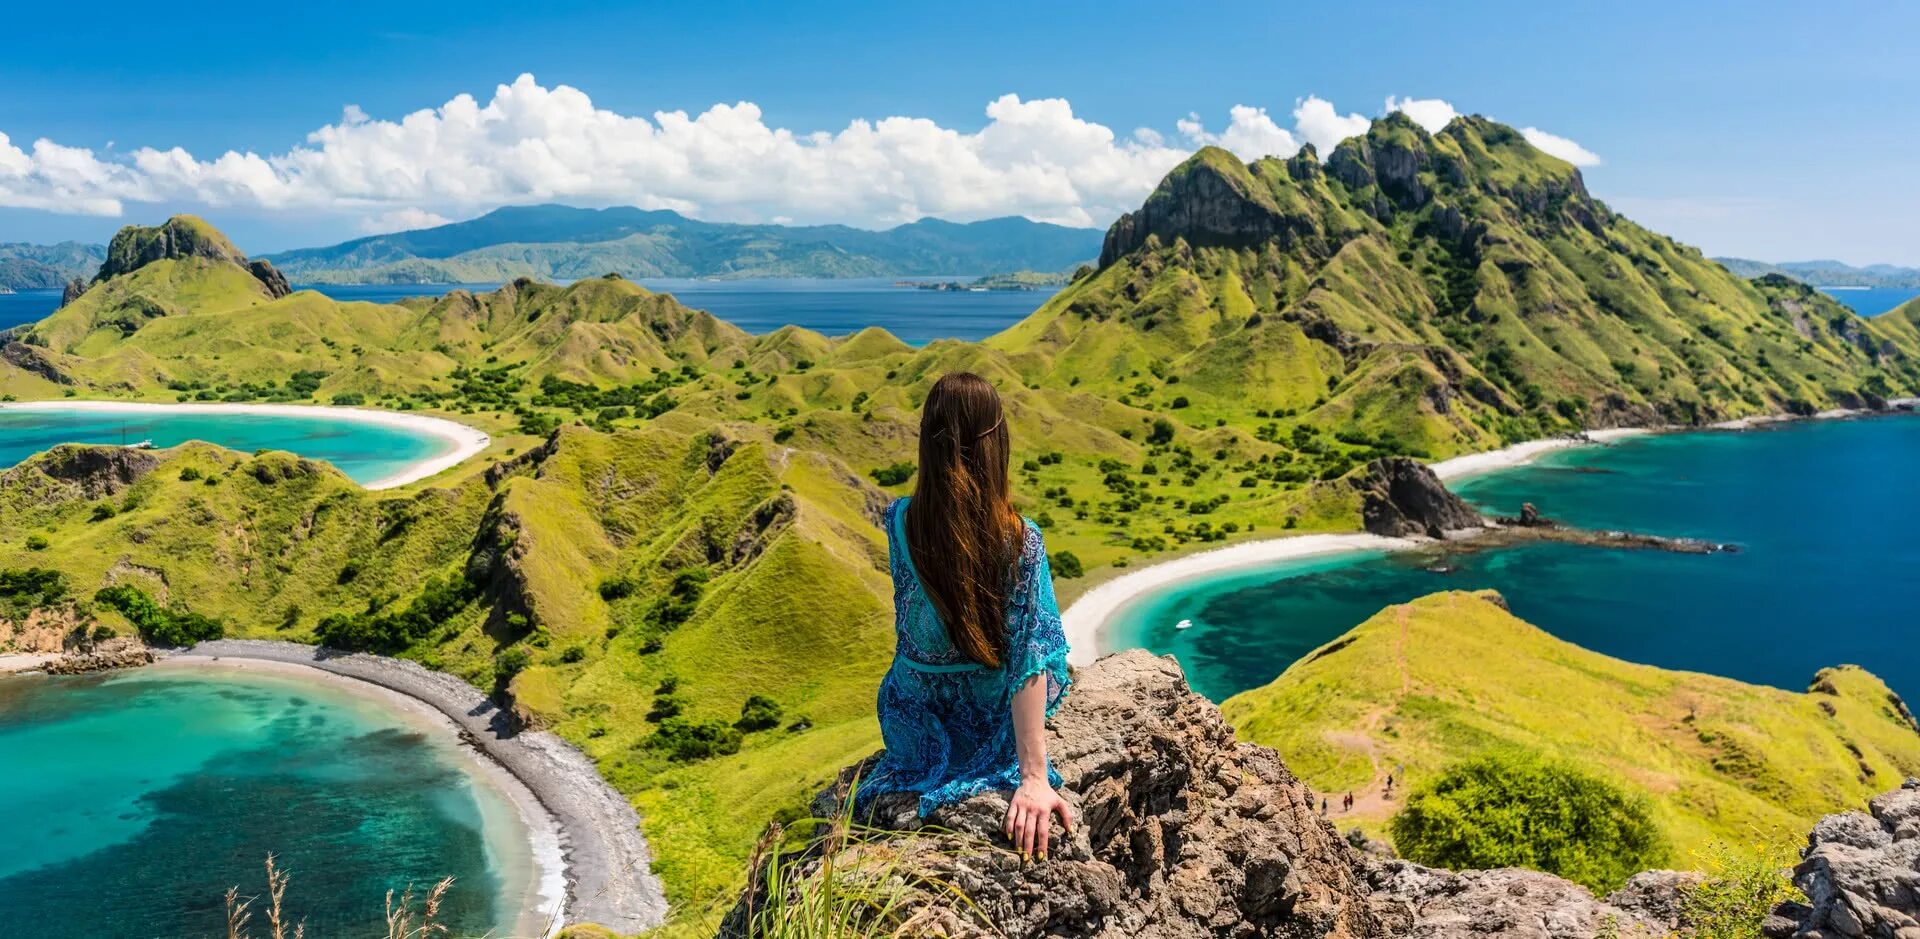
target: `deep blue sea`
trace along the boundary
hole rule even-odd
[[[1863,316],[1876,316],[1920,296],[1920,289],[1906,288],[1862,288],[1819,288]]]
[[[1909,698],[1920,697],[1920,445],[1920,416],[1894,416],[1863,420],[1804,422],[1745,432],[1710,432],[1629,438],[1609,446],[1556,451],[1534,464],[1465,480],[1455,488],[1475,504],[1507,513],[1532,500],[1544,514],[1578,525],[1703,538],[1740,545],[1740,552],[1701,556],[1544,543],[1453,558],[1453,573],[1431,573],[1409,556],[1371,554],[1316,559],[1178,584],[1123,608],[1105,640],[1108,647],[1135,645],[1178,656],[1197,690],[1216,700],[1271,681],[1295,660],[1387,606],[1439,590],[1493,588],[1502,592],[1517,615],[1568,641],[1620,658],[1801,690],[1821,667],[1844,663],[1865,665]]]
[[[50,410],[38,407],[31,409],[0,408],[0,468],[9,467],[61,443],[125,444],[148,440],[158,447],[169,447],[191,440],[205,441],[245,453],[262,449],[283,450],[331,463],[356,482],[365,484],[393,475],[422,460],[444,453],[453,445],[449,441],[401,428],[336,418],[180,411],[176,413],[149,411]]]
[[[0,935],[63,939],[225,936],[222,894],[231,885],[248,897],[264,891],[264,858],[271,852],[292,876],[287,908],[316,937],[385,936],[382,911],[384,892],[455,876],[446,911],[457,935],[502,934],[513,926],[533,881],[525,831],[502,794],[468,776],[455,736],[398,716],[384,704],[344,693],[334,686],[271,674],[150,669],[106,675],[0,677],[0,803],[7,811],[0,851]],[[264,909],[256,904],[253,935],[264,934]]]

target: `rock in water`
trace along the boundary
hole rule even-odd
[[[1808,901],[1783,903],[1762,929],[1769,939],[1920,939],[1920,779],[1908,779],[1900,789],[1872,799],[1868,813],[1854,812],[1826,816],[1815,826],[1793,879]]]
[[[1429,467],[1405,456],[1376,459],[1368,465],[1366,474],[1356,478],[1354,483],[1361,491],[1364,528],[1369,532],[1390,537],[1424,536],[1439,538],[1450,532],[1483,527],[1484,521],[1477,511],[1445,487]]]
[[[1050,750],[1078,819],[1074,832],[1045,862],[1023,863],[1000,832],[1007,805],[1005,794],[986,794],[917,820],[912,797],[876,798],[871,822],[885,832],[835,852],[842,871],[853,857],[884,857],[889,877],[939,887],[909,893],[903,910],[916,918],[908,934],[965,937],[1333,937],[1355,939],[1398,937],[1591,937],[1611,919],[1622,935],[1670,933],[1680,876],[1643,875],[1606,903],[1568,881],[1529,871],[1452,873],[1363,855],[1316,811],[1317,799],[1271,749],[1238,741],[1213,704],[1189,691],[1175,661],[1135,651],[1110,656],[1076,673],[1073,690],[1050,724]],[[755,937],[753,910],[765,909],[764,877],[756,870],[755,883],[723,923],[722,938]],[[816,817],[834,817],[853,775],[870,759],[814,802]],[[795,860],[790,872],[809,877],[822,868],[819,850]]]

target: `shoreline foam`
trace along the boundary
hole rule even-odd
[[[510,775],[553,821],[564,884],[564,901],[548,925],[550,936],[563,924],[595,923],[625,934],[645,932],[663,923],[668,908],[660,883],[651,871],[651,856],[632,805],[599,774],[591,759],[549,731],[510,731],[512,720],[483,693],[450,674],[431,671],[413,662],[365,654],[339,653],[312,646],[273,640],[215,640],[169,656],[169,660],[195,659],[275,663],[386,689],[440,715],[493,766]]]
[[[77,410],[110,413],[198,413],[320,418],[376,425],[419,433],[447,443],[449,449],[414,463],[400,471],[360,485],[370,491],[396,488],[434,476],[484,451],[492,443],[489,435],[479,429],[442,417],[369,408],[326,405],[195,402],[172,403],[61,399],[57,400],[0,403],[0,410],[43,411]]]

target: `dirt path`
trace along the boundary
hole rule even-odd
[[[1397,811],[1402,794],[1401,778],[1404,766],[1383,766],[1377,736],[1394,707],[1381,707],[1370,713],[1357,729],[1328,733],[1325,738],[1331,743],[1365,753],[1374,771],[1365,785],[1353,791],[1355,801],[1351,810],[1344,806],[1344,792],[1324,793],[1329,805],[1329,817],[1339,819],[1385,818]],[[1398,629],[1395,657],[1401,680],[1401,699],[1412,693],[1412,680],[1406,649],[1410,634],[1408,612],[1404,605],[1395,610]],[[1394,779],[1392,797],[1388,796],[1386,783],[1390,774]]]

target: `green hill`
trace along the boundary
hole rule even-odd
[[[247,456],[194,446],[167,453],[126,489],[86,477],[86,459],[44,456],[0,475],[0,568],[53,567],[84,597],[111,581],[132,583],[253,637],[350,636],[507,691],[517,712],[578,742],[640,807],[669,893],[696,925],[735,881],[764,817],[797,812],[827,774],[875,744],[870,696],[890,653],[884,542],[875,513],[912,483],[889,470],[913,458],[918,404],[941,373],[970,368],[1003,389],[1016,444],[1017,506],[1046,529],[1049,547],[1099,572],[1219,540],[1360,527],[1359,467],[1380,455],[1446,456],[1584,424],[1692,422],[1770,411],[1864,404],[1920,390],[1920,304],[1867,321],[1789,280],[1742,281],[1686,248],[1632,225],[1587,196],[1577,173],[1496,124],[1464,118],[1436,136],[1394,117],[1330,155],[1241,164],[1219,149],[1199,152],[1108,233],[1101,261],[1023,322],[986,342],[908,346],[879,328],[834,338],[791,326],[757,336],[617,276],[372,305],[277,289],[272,275],[194,219],[121,233],[106,275],[70,304],[0,344],[0,396],[347,403],[430,412],[486,428],[495,442],[483,457],[426,482],[377,495],[289,454]],[[744,734],[738,752],[699,756],[691,727],[726,750],[748,688],[776,699],[783,727]]]
[[[284,252],[267,258],[297,280],[313,283],[427,283],[500,282],[522,277],[571,280],[613,272],[632,277],[851,277],[1002,273],[1025,269],[1060,270],[1091,259],[1098,252],[1100,233],[1010,217],[963,224],[927,219],[878,232],[842,226],[794,226],[703,222],[669,211],[619,207],[595,209],[544,205],[502,208],[475,219],[419,230],[358,239],[333,246]]]
[[[1270,684],[1229,698],[1221,709],[1243,738],[1276,748],[1308,785],[1334,798],[1350,790],[1364,797],[1356,814],[1337,819],[1344,825],[1357,822],[1378,835],[1399,802],[1378,800],[1386,774],[1394,773],[1398,796],[1466,757],[1509,746],[1556,758],[1649,794],[1682,868],[1714,842],[1745,846],[1758,836],[1781,844],[1837,806],[1856,805],[1903,778],[1920,774],[1920,726],[1884,682],[1855,666],[1823,670],[1805,694],[1621,661],[1563,642],[1512,616],[1496,594],[1449,592],[1390,607],[1304,658]]]

